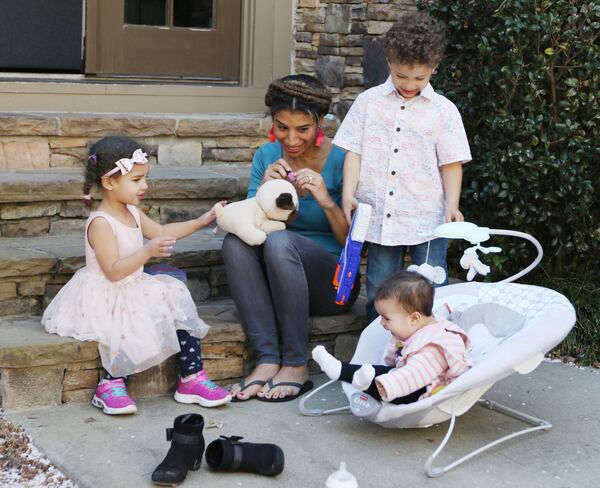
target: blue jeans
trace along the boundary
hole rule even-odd
[[[374,305],[374,298],[375,292],[385,279],[396,271],[404,268],[404,262],[405,254],[408,247],[413,265],[419,265],[426,262],[432,266],[441,266],[447,272],[446,254],[447,248],[447,238],[438,238],[431,241],[411,246],[385,246],[373,243],[368,243],[368,253],[366,275],[367,295],[368,299],[366,307],[367,318],[370,324],[378,315]],[[441,286],[448,284],[448,277],[445,282]]]
[[[262,246],[250,246],[231,233],[225,237],[222,249],[229,289],[236,305],[249,342],[256,355],[256,364],[278,364],[289,366],[299,366],[307,364],[309,315],[335,315],[345,312],[355,301],[360,289],[358,280],[346,305],[340,306],[335,303],[336,291],[332,283],[338,258],[312,240],[294,232],[285,230],[270,233]]]

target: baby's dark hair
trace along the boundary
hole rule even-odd
[[[429,13],[421,11],[412,11],[401,16],[398,20],[388,31],[385,36],[385,51],[388,61],[401,64],[412,65],[420,64],[434,67],[438,65],[444,55],[446,26],[443,22],[433,17]]]
[[[289,75],[273,81],[270,85],[265,96],[265,104],[269,109],[272,118],[279,110],[301,111],[307,113],[317,121],[323,116],[328,113],[332,100],[332,96],[324,85],[316,78],[312,76],[304,74],[299,74],[295,75]]]
[[[431,316],[432,312],[434,295],[434,289],[433,284],[427,279],[418,273],[401,270],[395,273],[384,281],[376,291],[374,299],[376,301],[390,299],[395,301],[400,305],[409,313],[418,312],[426,316]]]
[[[86,161],[84,182],[83,189],[84,196],[82,198],[87,207],[92,207],[94,201],[89,195],[93,185],[101,186],[101,182],[102,176],[115,167],[115,162],[124,158],[131,158],[135,150],[139,148],[143,148],[137,141],[125,136],[109,136],[101,139],[92,145],[89,151],[89,155]]]

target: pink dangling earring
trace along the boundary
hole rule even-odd
[[[273,143],[276,141],[276,137],[275,135],[273,126],[272,126],[269,132],[269,140],[272,144]]]
[[[316,147],[320,147],[322,144],[325,138],[325,134],[321,127],[318,127],[317,134],[315,140],[315,145]]]

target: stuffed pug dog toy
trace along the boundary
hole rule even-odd
[[[287,227],[284,222],[298,209],[298,197],[294,186],[286,180],[279,179],[265,181],[258,189],[255,197],[223,206],[219,202],[214,206],[218,228],[236,235],[249,245],[260,245],[264,243],[268,234],[275,231],[283,230]]]

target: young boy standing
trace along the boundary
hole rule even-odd
[[[373,216],[367,233],[368,253],[366,278],[368,299],[367,315],[370,322],[377,317],[373,302],[375,290],[393,272],[403,267],[405,253],[408,247],[414,265],[426,263],[447,269],[446,259],[447,240],[441,239],[429,240],[435,227],[445,222],[464,220],[459,208],[463,164],[472,158],[461,117],[455,105],[445,97],[435,92],[429,82],[443,55],[445,39],[445,25],[425,12],[411,12],[402,16],[385,36],[385,50],[391,75],[385,82],[360,94],[351,107],[332,142],[346,150],[343,187],[343,209],[347,220],[359,201],[373,205]]]

